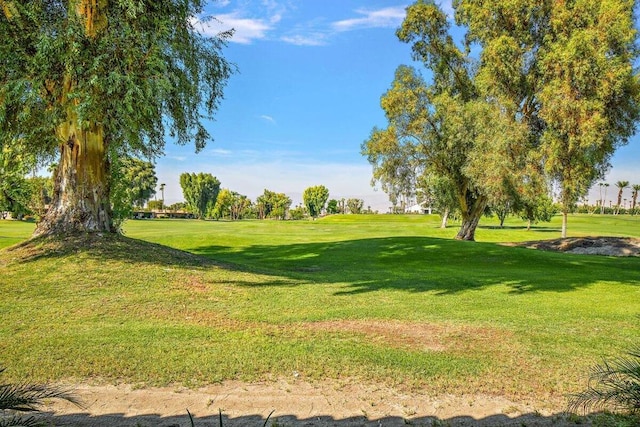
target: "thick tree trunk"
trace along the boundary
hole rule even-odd
[[[61,156],[55,175],[54,193],[50,208],[34,232],[34,236],[57,234],[69,234],[79,232],[116,232],[112,222],[111,207],[109,197],[109,175],[103,131],[101,126],[94,125],[85,130],[80,129],[72,113],[71,120],[65,122],[58,130],[58,135],[64,143],[60,147]]]
[[[480,216],[475,217],[471,217],[463,218],[460,230],[458,232],[455,238],[456,240],[460,240],[475,241],[475,231],[480,220]]]
[[[478,224],[487,204],[487,201],[485,197],[474,197],[468,193],[465,200],[464,209],[462,211],[462,222],[461,227],[456,236],[455,239],[460,240],[475,241],[475,232]]]
[[[34,236],[57,234],[68,234],[80,232],[116,232],[112,220],[110,200],[110,181],[108,160],[106,154],[106,145],[102,125],[94,123],[81,126],[76,113],[77,104],[73,101],[69,101],[68,97],[76,83],[72,75],[66,75],[62,82],[62,93],[60,101],[63,105],[68,103],[66,119],[57,129],[57,135],[60,142],[60,160],[54,176],[54,193],[50,208],[34,232]],[[95,39],[108,25],[106,10],[108,6],[108,0],[69,0],[69,7],[84,24],[84,34],[91,39]]]

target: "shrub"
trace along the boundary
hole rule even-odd
[[[80,402],[73,396],[69,390],[55,386],[49,385],[33,384],[24,383],[20,384],[0,384],[0,427],[8,427],[12,426],[31,427],[43,425],[42,423],[33,416],[24,416],[23,413],[30,413],[37,412],[42,405],[45,399],[61,399],[66,400],[80,406]],[[0,368],[0,373],[4,372],[5,368]]]
[[[587,390],[571,396],[570,407],[571,411],[595,409],[609,409],[613,411],[621,411],[636,414],[640,413],[640,347],[627,353],[627,356],[605,361],[592,369]]]

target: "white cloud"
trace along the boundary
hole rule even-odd
[[[259,118],[264,120],[273,124],[276,124],[276,122],[274,118],[268,115],[260,115]]]
[[[231,156],[232,152],[232,151],[224,149],[212,149],[207,151],[209,154],[220,157],[227,157]]]
[[[211,19],[206,21],[196,20],[193,25],[205,35],[214,37],[223,32],[234,29],[234,33],[232,37],[229,41],[242,44],[249,44],[258,39],[262,39],[266,38],[268,32],[273,29],[272,23],[268,23],[263,19],[255,19],[242,17],[241,12],[232,12],[232,13],[217,15],[215,19]]]
[[[364,28],[392,28],[400,25],[406,14],[404,6],[398,6],[396,7],[390,7],[377,10],[370,10],[360,9],[355,11],[362,17],[343,20],[334,22],[331,26],[337,31],[349,31]]]
[[[322,46],[327,44],[327,35],[322,33],[317,32],[307,35],[303,35],[283,36],[280,40],[287,43],[299,46]]]
[[[175,160],[182,162],[186,160],[187,159],[186,156],[167,156],[167,158]]]

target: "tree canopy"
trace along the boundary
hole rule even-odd
[[[308,210],[309,214],[312,218],[318,217],[322,212],[327,202],[329,195],[329,191],[324,185],[319,185],[306,188],[303,193],[303,200]]]
[[[530,202],[543,199],[549,182],[558,184],[564,217],[563,237],[566,233],[567,213],[606,169],[612,153],[633,134],[640,112],[640,83],[632,65],[638,57],[632,0],[577,0],[569,2],[538,0],[480,2],[471,0],[453,0],[456,24],[467,30],[464,40],[456,42],[451,36],[448,17],[432,0],[420,0],[407,8],[407,16],[396,34],[400,40],[411,44],[414,58],[423,64],[430,77],[428,81],[413,67],[399,66],[391,88],[380,102],[389,122],[387,129],[374,129],[362,150],[374,167],[374,178],[384,185],[423,181],[421,175],[443,179],[451,185],[462,219],[462,226],[457,238],[472,240],[477,222],[488,203],[500,204],[509,193]]]
[[[566,236],[567,215],[572,207],[604,173],[609,166],[609,159],[619,146],[626,143],[635,130],[635,124],[640,116],[640,82],[633,66],[638,56],[634,23],[634,0],[578,0],[565,2],[530,0],[519,1],[516,8],[511,0],[498,0],[491,2],[479,2],[468,0],[454,0],[457,24],[467,26],[467,45],[476,44],[482,48],[478,74],[478,80],[486,96],[493,97],[519,121],[527,126],[530,141],[539,155],[547,176],[559,185],[563,217],[563,236]]]
[[[59,156],[53,201],[44,221],[39,224],[35,234],[65,233],[75,231],[114,231],[110,202],[110,164],[115,158],[125,155],[151,157],[161,154],[168,134],[179,144],[193,143],[199,151],[210,138],[203,122],[216,111],[223,94],[223,88],[233,69],[220,53],[229,32],[210,39],[199,34],[194,27],[195,18],[201,13],[205,2],[200,0],[122,0],[109,2],[105,0],[26,1],[0,0],[0,93],[0,146],[36,154],[39,159],[50,159]]]
[[[216,204],[217,198],[220,191],[220,183],[218,179],[209,173],[184,173],[180,175],[180,184],[188,207],[198,218],[203,219],[207,218],[209,212],[213,210]]]

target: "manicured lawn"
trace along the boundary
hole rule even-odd
[[[125,225],[125,235],[133,240],[105,238],[88,249],[52,245],[0,251],[0,313],[0,362],[9,367],[8,378],[60,379],[110,381],[160,385],[175,383],[194,385],[230,379],[255,380],[291,376],[295,370],[304,378],[352,378],[417,387],[426,392],[481,392],[513,398],[558,402],[569,392],[584,388],[588,367],[605,356],[615,355],[636,344],[640,335],[640,258],[620,258],[554,253],[502,246],[495,242],[534,240],[559,237],[559,219],[526,232],[521,221],[511,220],[505,229],[495,229],[495,221],[483,221],[476,243],[453,241],[456,227],[440,230],[437,216],[373,216],[334,216],[315,221],[286,222],[270,221],[211,222],[171,220],[131,221]],[[571,235],[640,236],[640,218],[587,216],[570,217]],[[33,227],[0,220],[0,242],[27,238]],[[200,256],[171,251],[167,246]]]

